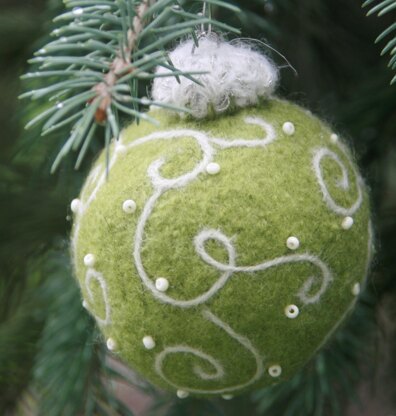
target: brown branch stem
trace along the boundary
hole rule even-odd
[[[132,52],[136,49],[138,38],[144,27],[144,21],[143,17],[151,5],[156,0],[142,0],[142,2],[137,6],[135,15],[132,23],[133,27],[128,30],[127,37],[127,43],[124,47],[124,51],[119,51],[110,66],[109,72],[104,76],[104,80],[93,87],[93,89],[98,95],[94,98],[100,98],[101,100],[100,104],[95,114],[95,119],[99,124],[107,120],[107,110],[111,104],[112,100],[111,90],[116,84],[119,78],[127,72],[133,72],[133,67],[131,70],[131,58]]]

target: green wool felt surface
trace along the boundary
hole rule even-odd
[[[159,128],[146,123],[129,126],[121,135],[121,144],[112,144],[109,157],[110,171],[106,180],[106,153],[100,156],[84,186],[76,212],[72,243],[76,275],[80,284],[86,308],[96,317],[102,333],[117,355],[153,383],[165,389],[186,391],[196,395],[235,394],[288,379],[306,363],[340,323],[355,302],[359,283],[364,283],[370,259],[371,244],[368,197],[350,154],[328,127],[304,109],[284,101],[274,99],[259,106],[204,121],[183,120],[158,110],[154,116],[162,122]],[[176,135],[181,129],[198,131],[208,140],[219,138],[230,142],[234,140],[264,140],[269,134],[256,120],[268,123],[274,134],[273,140],[266,145],[223,147],[212,140],[209,145],[213,153],[210,161],[221,166],[218,174],[210,174],[204,169],[182,187],[158,190],[147,170],[154,161],[163,160],[158,172],[162,179],[178,178],[194,170],[203,161],[203,151],[196,139],[187,132]],[[158,195],[143,227],[140,254],[144,272],[153,285],[158,277],[167,278],[170,287],[164,293],[147,286],[142,279],[134,257],[137,228],[157,190]],[[323,291],[323,271],[311,261],[283,261],[264,270],[222,270],[218,268],[254,266],[296,255],[314,256],[328,269],[330,277]],[[226,244],[209,237],[204,244],[205,251],[215,263],[211,264],[197,253],[194,240],[204,230],[215,230],[225,236],[235,252],[235,260],[232,266]],[[313,160],[318,149],[326,149],[337,156],[339,163],[333,158],[324,156],[320,162],[320,173],[328,193],[337,207],[348,209],[355,205],[353,213],[337,212],[328,203],[319,182]],[[191,306],[180,306],[174,302],[197,299],[209,290],[228,272],[226,282],[207,299]],[[285,315],[287,305],[296,305],[300,311],[293,320]],[[295,251],[287,247],[286,242],[290,236],[296,236],[301,244]],[[123,202],[132,199],[137,205],[133,214],[123,211]],[[286,134],[282,127],[285,122],[292,122],[296,131],[291,135]],[[135,140],[158,132],[158,137],[136,145]],[[153,338],[155,346],[148,350],[142,341],[147,335]],[[342,225],[345,217],[353,217],[353,225],[346,230]],[[301,293],[310,278],[314,281],[303,297]],[[84,264],[84,256],[94,254],[94,262]],[[273,374],[274,366],[281,366],[281,375]],[[166,301],[156,297],[155,292],[167,296]],[[165,132],[173,132],[168,139],[160,138]]]

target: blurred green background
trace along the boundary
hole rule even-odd
[[[298,72],[298,77],[287,67],[282,68],[280,95],[307,107],[330,123],[349,140],[371,192],[377,243],[377,253],[369,285],[352,320],[337,336],[331,345],[291,382],[270,392],[257,392],[229,403],[188,399],[183,403],[146,385],[108,359],[91,320],[81,308],[80,296],[71,275],[68,257],[68,236],[70,231],[69,202],[76,195],[92,160],[102,146],[99,139],[93,143],[81,170],[75,172],[73,157],[68,158],[55,175],[48,173],[54,158],[65,138],[65,131],[41,138],[39,130],[24,131],[23,126],[43,103],[18,102],[17,97],[24,89],[18,77],[28,70],[26,60],[45,42],[52,27],[51,19],[62,10],[61,0],[0,0],[0,345],[0,414],[74,415],[103,414],[125,415],[140,414],[139,403],[145,408],[153,407],[152,415],[248,415],[261,414],[274,416],[347,415],[389,416],[396,407],[396,331],[396,86],[389,85],[395,71],[387,68],[388,58],[379,54],[385,42],[374,45],[375,38],[395,21],[394,11],[380,18],[374,16],[366,17],[360,1],[352,0],[236,0],[243,11],[239,16],[214,9],[217,18],[241,28],[243,37],[252,37],[268,43],[285,55]],[[273,58],[283,67],[285,62],[274,53]]]

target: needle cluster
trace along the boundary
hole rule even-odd
[[[56,170],[63,158],[71,151],[79,151],[75,168],[80,166],[92,140],[96,135],[98,127],[103,127],[106,147],[113,138],[118,138],[120,129],[120,116],[127,115],[137,121],[145,120],[157,122],[145,113],[148,106],[169,107],[181,111],[187,110],[140,96],[139,84],[165,74],[154,73],[155,68],[162,67],[168,70],[165,76],[193,78],[195,73],[177,70],[165,50],[168,44],[186,36],[192,36],[198,42],[198,28],[213,27],[223,30],[239,32],[232,27],[217,21],[208,14],[189,12],[192,2],[205,9],[212,4],[236,11],[240,9],[223,1],[212,0],[181,3],[177,0],[94,0],[65,0],[67,11],[54,19],[60,26],[51,33],[55,39],[40,49],[30,63],[38,67],[35,71],[25,74],[23,79],[46,79],[20,97],[36,100],[47,97],[49,105],[27,124],[27,128],[43,122],[42,134],[46,135],[66,126],[70,126],[70,134],[53,163],[52,171]]]

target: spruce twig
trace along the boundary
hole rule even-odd
[[[53,163],[52,173],[58,168],[62,160],[72,151],[79,151],[75,168],[79,168],[99,126],[104,127],[106,147],[111,142],[111,138],[117,139],[121,128],[119,120],[126,116],[138,122],[144,120],[155,123],[157,122],[146,114],[147,108],[154,106],[166,108],[170,106],[140,96],[140,84],[158,76],[154,70],[159,66],[167,67],[170,76],[192,78],[198,73],[178,71],[170,61],[165,50],[168,44],[186,36],[194,36],[201,24],[239,33],[237,29],[208,17],[192,13],[180,5],[178,0],[119,0],[113,1],[65,0],[67,11],[53,20],[64,24],[52,32],[55,39],[39,50],[30,62],[39,66],[37,71],[26,74],[21,78],[35,80],[35,87],[20,97],[35,100],[47,97],[50,105],[26,125],[27,129],[43,122],[42,135],[46,135],[66,126],[70,125],[70,134]],[[221,0],[193,0],[199,4],[213,4],[235,12],[240,9]],[[180,111],[189,111],[184,108],[171,108]]]

